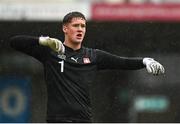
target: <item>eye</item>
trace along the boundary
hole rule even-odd
[[[78,24],[74,24],[73,27],[78,27],[80,25]]]
[[[87,26],[84,24],[82,24],[81,27],[84,28]]]

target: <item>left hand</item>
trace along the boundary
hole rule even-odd
[[[157,75],[164,74],[165,73],[165,69],[164,68],[160,63],[156,61],[152,58],[144,58],[143,60],[143,64],[146,65],[146,70],[147,68],[148,73],[152,73],[153,75]]]

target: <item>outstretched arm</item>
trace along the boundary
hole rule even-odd
[[[104,51],[98,50],[96,50],[96,57],[98,68],[99,69],[119,69],[130,70],[134,70],[141,69],[146,67],[146,68],[148,72],[153,74],[156,75],[164,73],[164,67],[158,62],[151,58],[150,60],[150,58],[146,59],[148,58],[126,57],[122,57],[115,55],[109,53]]]
[[[145,67],[146,66],[142,63],[143,59],[144,58],[139,58],[135,57],[137,58],[122,57],[112,54],[111,53],[100,50],[96,50],[96,56],[97,54],[96,58],[99,70],[100,69],[118,69],[131,70],[135,70],[140,69]]]
[[[10,43],[11,47],[17,50],[25,53],[34,57],[38,59],[45,58],[49,52],[50,51],[50,47],[53,51],[61,53],[64,53],[64,47],[61,41],[57,39],[53,38],[45,37],[38,37],[23,35],[17,35],[19,36],[15,36],[10,39]]]
[[[30,36],[24,35],[16,35],[18,36],[11,37],[10,40],[10,46],[15,49],[19,51],[27,54],[36,58],[38,58],[44,55],[43,52],[44,54],[47,50],[47,48],[45,48],[40,45],[39,44],[39,37]]]
[[[26,53],[26,54],[31,56],[43,62],[46,59],[50,52],[50,50],[52,50],[59,53],[63,53],[64,51],[64,47],[61,41],[57,39],[53,38],[45,37],[38,37],[23,35],[18,35],[11,38],[10,39],[10,46],[15,49],[21,52]]]
[[[19,50],[23,50],[23,49],[28,47],[28,48],[37,46],[42,45],[42,46],[46,46],[57,52],[64,53],[65,50],[63,45],[61,41],[57,39],[48,37],[49,36],[45,37],[41,36],[42,37],[38,37],[23,35],[17,35],[19,36],[15,36],[10,39],[10,43],[11,47],[12,47]]]

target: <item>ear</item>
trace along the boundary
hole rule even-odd
[[[64,29],[62,29],[65,34],[67,31],[67,26],[65,25],[64,24],[62,28]]]

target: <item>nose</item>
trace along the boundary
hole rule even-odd
[[[82,26],[78,26],[78,31],[82,31],[83,29],[83,27]]]
[[[83,29],[82,28],[78,28],[77,31],[79,33],[83,33]]]

